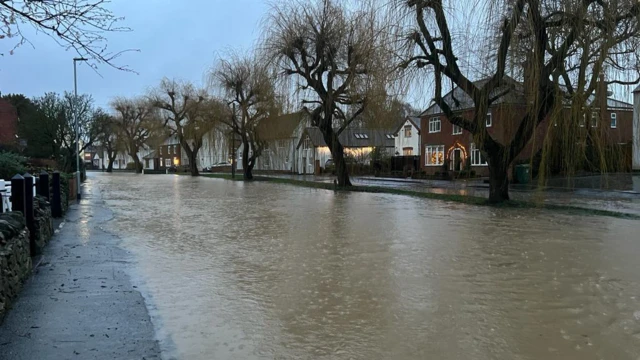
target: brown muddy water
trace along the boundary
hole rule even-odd
[[[137,256],[136,277],[146,297],[166,358],[194,359],[640,359],[640,221],[565,214],[534,209],[497,209],[385,194],[343,193],[267,183],[248,183],[170,175],[91,174],[88,186],[98,186],[106,204],[114,213],[114,219],[103,226],[123,238],[122,245]]]

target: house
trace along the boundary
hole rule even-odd
[[[407,117],[405,121],[401,123],[393,134],[395,137],[395,151],[394,155],[399,156],[419,156],[421,152],[420,139],[421,120],[420,117]]]
[[[256,161],[255,170],[259,170],[283,172],[293,172],[295,167],[294,162],[297,142],[309,122],[308,117],[304,112],[296,112],[276,117],[262,121],[258,126],[256,130],[257,136],[260,141],[264,142],[264,147],[261,154]]]
[[[376,148],[381,148],[385,154],[390,156],[394,154],[395,144],[395,139],[391,131],[387,131],[383,129],[363,129],[356,128],[352,129],[345,129],[338,137],[340,142],[344,148],[345,157],[353,159],[356,163],[369,164],[371,160],[371,152]],[[298,174],[317,174],[326,167],[326,163],[331,157],[331,153],[319,128],[315,127],[307,127],[303,131],[296,147],[296,165],[295,169]]]
[[[172,137],[167,138],[162,145],[157,146],[155,150],[151,150],[145,155],[141,157],[142,165],[144,169],[151,170],[153,169],[158,170],[163,170],[173,166],[188,165],[188,160],[185,155],[183,157],[184,152],[176,137]]]
[[[18,128],[18,116],[17,109],[8,101],[4,99],[0,99],[0,148],[5,147],[12,148],[18,145],[18,138],[17,134]]]
[[[434,104],[421,113],[421,126],[423,130],[421,136],[423,151],[421,158],[422,169],[429,175],[448,171],[455,172],[463,170],[468,164],[478,176],[488,176],[489,172],[485,155],[474,142],[471,133],[449,122],[439,106]],[[587,119],[580,127],[601,129],[603,137],[608,144],[625,144],[631,142],[633,105],[607,97],[606,89],[601,89],[589,99],[589,105],[597,106],[587,126]],[[495,100],[487,114],[486,126],[489,133],[496,141],[505,144],[512,139],[526,111],[526,104],[522,84],[507,78],[507,85],[511,91]],[[458,87],[446,94],[443,98],[455,112],[468,119],[472,119],[474,114],[473,100]],[[542,147],[542,141],[538,140],[544,137],[549,126],[548,120],[539,125],[532,139],[518,157],[518,159],[528,159]],[[502,88],[494,90],[496,96],[508,89]],[[481,87],[488,79],[475,82],[476,86]],[[569,112],[568,105],[565,111]]]
[[[632,135],[633,139],[632,152],[632,167],[633,171],[640,171],[640,85],[633,90],[634,107],[633,116]]]

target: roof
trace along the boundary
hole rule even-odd
[[[490,97],[493,97],[510,88],[511,90],[506,95],[502,96],[492,103],[494,104],[511,103],[520,103],[524,102],[524,92],[521,84],[509,77],[505,77],[505,85],[496,88],[490,93]],[[450,107],[454,111],[456,111],[474,108],[474,103],[470,96],[457,86],[453,90],[444,95],[443,99]],[[437,104],[433,104],[424,111],[421,115],[428,115],[439,114],[443,112],[441,108]],[[477,87],[482,88],[491,78],[485,78],[472,83]]]
[[[634,94],[636,92],[640,92],[640,85],[639,85],[633,90]]]
[[[490,96],[493,97],[510,88],[512,89],[506,95],[502,96],[492,103],[495,104],[516,104],[525,102],[522,83],[519,82],[509,77],[505,77],[506,85],[501,86],[493,90]],[[466,94],[463,90],[456,86],[453,91],[449,91],[442,99],[450,106],[453,111],[456,111],[474,108],[474,104],[470,96]],[[633,109],[633,105],[628,103],[611,98],[607,98],[607,107],[612,108]],[[439,114],[443,112],[438,105],[433,104],[424,111],[421,115],[430,115]],[[478,87],[482,87],[489,81],[489,77],[473,82]],[[588,100],[589,106],[593,101],[596,95],[591,95]],[[640,91],[639,85],[634,91]],[[566,102],[570,105],[570,99]],[[453,98],[458,101],[456,103]]]
[[[143,157],[144,160],[151,159],[155,159],[157,157],[156,152],[155,150],[153,151],[147,155]]]
[[[272,118],[266,119],[260,122],[257,127],[257,132],[260,136],[260,140],[271,140],[292,138],[296,129],[304,117],[306,115],[302,112],[294,112],[296,113],[291,113]]]
[[[391,147],[395,147],[395,142],[393,134],[391,132],[380,129],[371,129],[356,128],[352,129],[345,129],[339,136],[340,143],[345,147]],[[308,135],[310,140],[314,147],[327,146],[321,131],[318,127],[307,127],[304,131],[302,136],[297,146],[300,147],[305,136],[305,134]]]
[[[406,121],[408,121],[418,130],[418,134],[420,133],[421,127],[421,119],[420,117],[416,117],[408,116],[403,122],[399,124],[393,132],[393,135],[397,135],[399,131],[403,128]]]

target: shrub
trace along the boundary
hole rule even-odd
[[[7,180],[11,179],[14,175],[19,174],[24,174],[26,171],[26,158],[14,153],[6,152],[0,152],[0,178]]]
[[[133,162],[128,162],[126,165],[126,169],[129,170],[134,170],[135,168],[135,163]]]

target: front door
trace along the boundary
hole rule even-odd
[[[451,170],[456,171],[461,171],[462,169],[462,153],[461,149],[457,148],[453,150],[453,151],[451,159]]]

